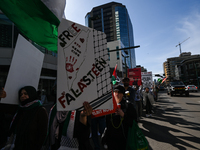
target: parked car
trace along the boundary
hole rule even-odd
[[[188,90],[182,81],[177,80],[173,80],[175,81],[170,82],[167,87],[167,94],[171,96],[173,96],[178,94],[182,95],[185,94],[185,96],[189,96],[189,91]]]
[[[198,90],[198,88],[194,85],[187,85],[187,87],[185,88],[187,88],[189,92],[197,92]]]

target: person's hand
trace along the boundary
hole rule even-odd
[[[121,110],[123,109],[117,108],[115,114],[117,115],[121,115],[119,116],[124,117],[124,112]]]
[[[83,103],[84,109],[85,110],[81,111],[81,116],[90,116],[92,113],[92,109],[91,105],[87,102],[85,102]]]
[[[6,92],[5,92],[3,87],[0,91],[0,98],[5,98],[6,96]]]
[[[84,124],[85,125],[87,125],[87,116],[90,116],[92,113],[92,109],[91,105],[87,102],[85,102],[83,103],[84,109],[85,110],[81,111],[80,116],[80,122]]]

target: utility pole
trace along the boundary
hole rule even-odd
[[[198,88],[199,90],[199,79],[197,69],[195,61],[194,63],[195,69],[197,78]]]
[[[176,45],[176,47],[179,46],[180,51],[180,55],[182,53],[181,50],[181,44],[190,38],[191,37],[188,38],[180,43],[180,41],[178,45]]]

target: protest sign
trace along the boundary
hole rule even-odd
[[[128,77],[130,80],[130,86],[135,85],[136,85],[140,86],[141,84],[141,68],[131,68],[133,69],[128,69]]]
[[[151,88],[153,86],[152,73],[153,72],[142,72],[141,75],[143,86],[143,87],[147,87]]]
[[[60,111],[74,110],[76,109],[80,110],[83,109],[83,102],[87,101],[95,109],[113,109],[112,96],[111,84],[110,69],[108,59],[106,35],[102,32],[89,28],[65,19],[63,19],[60,24],[58,30],[58,53],[57,88],[57,110]]]
[[[115,113],[115,112],[117,108],[117,104],[113,94],[112,92],[113,100],[112,99],[113,104],[113,108],[111,109],[101,109],[93,110],[92,113],[91,117],[93,118],[107,115],[108,114]]]
[[[18,38],[10,67],[5,86],[5,90],[7,94],[6,98],[1,98],[1,103],[12,104],[17,104],[19,103],[18,94],[19,89],[25,86],[32,86],[36,88],[37,89],[40,77],[44,56],[44,54],[40,51],[24,38],[20,35],[19,34]]]

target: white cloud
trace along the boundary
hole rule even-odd
[[[190,37],[190,38],[181,44],[181,48],[182,52],[192,52],[192,56],[194,54],[200,54],[200,12],[193,12],[193,13],[186,17],[180,21],[181,27],[176,29],[178,30],[178,31],[182,37],[186,37],[186,38]],[[185,40],[184,38],[183,41]]]

